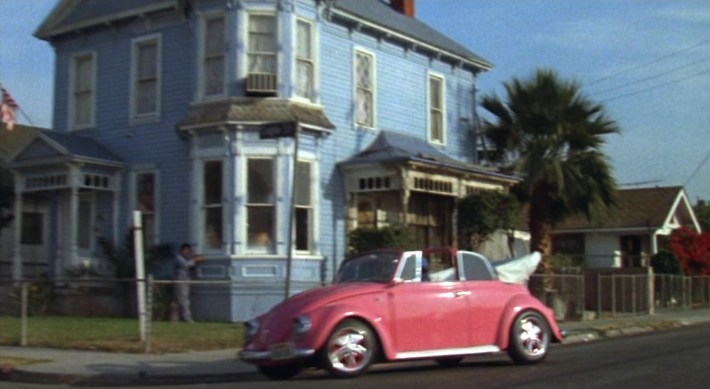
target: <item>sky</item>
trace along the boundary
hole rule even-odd
[[[657,186],[684,186],[693,205],[699,199],[710,199],[710,0],[416,0],[416,17],[445,34],[494,64],[494,69],[479,76],[479,96],[496,94],[504,99],[503,83],[514,79],[529,79],[538,68],[553,69],[564,80],[577,82],[586,97],[603,105],[609,118],[614,119],[622,133],[609,136],[604,148],[621,188]],[[0,81],[23,109],[18,115],[19,123],[51,128],[54,73],[54,54],[50,44],[32,37],[33,33],[58,0],[0,0]]]

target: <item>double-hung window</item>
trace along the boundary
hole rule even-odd
[[[296,95],[303,98],[314,101],[315,75],[313,25],[309,22],[299,19],[297,22],[296,45]]]
[[[203,21],[201,73],[201,97],[206,98],[214,96],[220,96],[225,94],[226,59],[225,18],[223,15],[206,17]]]
[[[202,204],[203,246],[206,250],[215,251],[221,250],[223,246],[223,162],[220,160],[210,160],[204,162],[203,167],[202,196]]]
[[[295,247],[296,251],[301,251],[312,252],[312,244],[314,212],[312,193],[312,180],[313,176],[312,171],[312,163],[308,162],[298,161],[296,169],[296,177],[297,177],[295,189],[295,206],[294,231]]]
[[[142,221],[143,237],[146,247],[150,247],[158,243],[156,235],[157,231],[156,220],[157,222],[156,211],[157,209],[156,204],[157,198],[156,187],[157,189],[156,174],[153,172],[140,172],[135,175],[134,188],[135,186],[135,209],[141,212]]]
[[[153,118],[158,116],[160,107],[160,70],[161,66],[160,57],[161,48],[159,36],[146,37],[134,41],[133,46],[132,92],[131,113],[131,119]]]
[[[72,57],[71,83],[70,102],[70,115],[72,129],[80,129],[94,127],[96,83],[95,79],[96,67],[96,55],[93,53],[85,53]]]
[[[277,20],[275,15],[271,14],[266,14],[257,13],[253,14],[249,14],[248,31],[248,48],[247,52],[248,64],[248,73],[254,73],[277,74],[277,53],[278,49],[277,32]]]
[[[445,106],[444,95],[445,97],[444,80],[442,77],[429,74],[428,82],[429,128],[429,141],[433,143],[445,144]]]
[[[247,162],[247,193],[246,208],[247,218],[246,222],[247,240],[247,248],[250,253],[273,253],[275,238],[275,193],[274,164],[273,159],[261,158],[249,158]]]
[[[359,50],[358,49],[355,53],[355,121],[356,125],[371,128],[375,127],[375,90],[374,57],[372,54]]]

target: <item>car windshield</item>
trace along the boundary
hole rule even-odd
[[[342,264],[335,278],[335,283],[370,281],[379,282],[386,282],[391,279],[400,254],[395,252],[380,252],[376,253],[370,253],[350,258]]]

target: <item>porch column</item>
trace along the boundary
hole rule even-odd
[[[402,203],[402,217],[401,222],[406,225],[410,224],[409,223],[409,202],[411,191],[410,193],[408,182],[408,178],[407,174],[406,169],[400,169],[401,185],[402,197],[401,195]]]
[[[112,241],[115,245],[120,243],[119,223],[120,213],[120,192],[119,188],[121,188],[121,177],[119,173],[114,173],[112,181],[113,181],[112,196],[112,210],[113,214],[112,227],[113,232],[112,237]]]
[[[79,263],[78,246],[78,234],[79,198],[79,192],[76,185],[72,184],[70,188],[70,198],[69,221],[69,248],[66,259],[68,260],[63,264],[65,267],[75,265]]]
[[[22,212],[23,208],[23,200],[22,181],[20,176],[16,174],[14,178],[15,193],[14,208],[14,242],[13,249],[12,272],[12,278],[17,281],[23,278],[23,260],[21,251],[22,245],[22,232],[23,216]]]

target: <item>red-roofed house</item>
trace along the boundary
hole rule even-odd
[[[586,266],[595,268],[606,267],[648,267],[648,258],[660,250],[662,238],[667,236],[675,229],[684,226],[700,232],[700,227],[688,198],[682,187],[661,187],[619,190],[619,208],[613,215],[591,223],[583,216],[568,219],[556,226],[553,246],[556,253],[576,254],[585,256]]]

